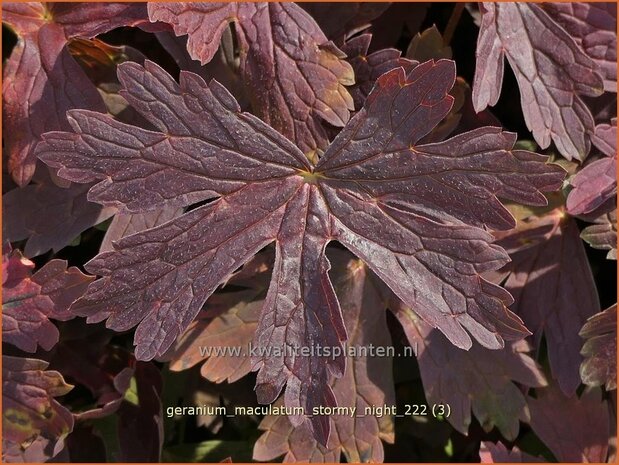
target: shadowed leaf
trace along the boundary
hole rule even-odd
[[[3,3],[2,7],[2,21],[14,30],[19,39],[3,71],[3,121],[5,138],[9,172],[18,185],[26,186],[34,174],[36,159],[33,152],[34,146],[43,132],[51,130],[70,129],[64,113],[71,108],[84,108],[100,111],[106,111],[102,100],[94,86],[70,54],[66,46],[68,39],[76,37],[90,38],[117,27],[127,25],[137,25],[147,20],[145,3],[73,3]]]
[[[519,421],[529,422],[530,416],[524,395],[516,383],[528,387],[540,387],[546,385],[546,381],[539,365],[527,353],[531,348],[523,341],[509,345],[501,350],[489,350],[476,344],[467,351],[456,348],[439,332],[434,330],[414,315],[411,310],[400,304],[395,304],[394,313],[402,325],[410,344],[417,349],[419,366],[428,404],[447,404],[452,412],[446,419],[460,432],[467,435],[471,421],[471,410],[485,431],[491,431],[495,426],[508,441],[514,441],[519,433]]]
[[[254,446],[254,460],[270,461],[285,453],[284,462],[339,462],[343,453],[348,463],[383,462],[384,454],[381,439],[392,444],[394,440],[394,428],[392,415],[379,416],[365,413],[365,407],[395,405],[395,394],[392,380],[391,357],[379,357],[374,354],[365,355],[360,351],[369,347],[388,347],[392,345],[386,321],[384,292],[376,278],[362,262],[341,251],[334,250],[330,257],[334,264],[334,286],[340,302],[349,337],[349,348],[359,350],[359,356],[347,356],[347,366],[343,377],[330,381],[339,407],[356,407],[355,418],[345,414],[333,415],[326,419],[332,423],[332,432],[326,447],[307,437],[311,434],[305,422],[295,428],[285,416],[267,416],[258,427],[264,432]]]
[[[574,395],[568,398],[555,385],[547,388],[536,391],[537,398],[528,397],[528,401],[531,412],[531,427],[536,434],[552,452],[559,462],[606,462],[608,448],[608,439],[610,434],[608,406],[606,401],[602,400],[600,388],[589,388],[580,396]]]
[[[561,211],[557,210],[538,220],[532,221],[532,226],[552,225],[552,233],[544,235],[544,239],[511,254],[512,262],[506,268],[510,273],[505,283],[505,287],[514,297],[515,303],[512,307],[534,334],[535,344],[538,348],[542,335],[545,335],[549,360],[553,378],[557,379],[562,391],[568,395],[573,395],[580,383],[579,367],[582,361],[580,353],[582,341],[578,334],[585,320],[601,310],[595,284],[578,228],[574,220],[563,216]],[[513,234],[497,242],[502,245],[505,241],[513,241],[527,232],[521,232],[516,229]]]
[[[553,141],[564,158],[584,160],[590,151],[590,138],[594,130],[594,122],[590,112],[579,95],[596,96],[603,92],[603,81],[596,64],[580,47],[561,26],[557,23],[536,3],[481,3],[482,18],[476,53],[477,60],[473,90],[473,102],[477,112],[496,104],[500,95],[503,77],[504,57],[508,61],[517,78],[521,96],[521,104],[526,124],[540,146],[546,149]]]
[[[204,64],[210,61],[218,48],[221,35],[230,22],[235,22],[238,40],[242,50],[240,69],[256,114],[267,123],[294,142],[305,153],[311,153],[328,145],[328,139],[322,121],[340,127],[348,121],[353,102],[345,87],[354,83],[352,68],[345,62],[343,54],[324,34],[308,13],[293,3],[179,3],[151,3],[148,8],[151,20],[165,22],[172,25],[177,35],[188,35],[187,47],[191,56]]]
[[[615,208],[610,213],[604,214],[594,220],[594,224],[583,229],[581,233],[581,238],[585,241],[592,247],[596,249],[608,250],[607,258],[617,260],[617,217]]]

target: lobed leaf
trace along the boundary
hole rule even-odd
[[[347,55],[347,60],[353,68],[355,79],[355,83],[347,89],[353,98],[355,110],[362,109],[364,103],[374,86],[376,81],[381,75],[398,67],[402,67],[408,72],[418,63],[400,56],[401,52],[397,49],[391,48],[384,49],[370,53],[368,52],[372,37],[372,35],[366,33],[351,38],[345,41],[341,47],[342,51]]]
[[[573,215],[581,215],[590,213],[602,205],[615,195],[617,191],[617,181],[616,177],[617,165],[617,150],[616,145],[617,135],[616,118],[612,118],[612,124],[601,124],[596,126],[594,135],[592,139],[595,145],[606,157],[594,161],[584,166],[570,181],[573,188],[569,193],[566,204],[568,212]]]
[[[617,40],[616,36],[617,18],[617,7],[615,3],[584,3],[549,3],[543,3],[543,7],[555,21],[562,25],[588,55],[599,65],[604,81],[604,89],[608,92],[617,92]]]
[[[480,451],[481,463],[527,463],[544,462],[540,458],[532,456],[531,455],[521,451],[516,445],[510,450],[501,442],[494,443],[485,441],[481,443]]]
[[[399,303],[392,309],[402,325],[411,346],[417,348],[417,356],[427,402],[431,404],[446,404],[450,406],[451,414],[447,419],[459,433],[467,435],[471,421],[471,409],[485,431],[491,431],[495,426],[506,440],[512,441],[516,439],[519,433],[519,421],[530,422],[530,413],[524,396],[517,384],[529,387],[541,387],[547,384],[541,368],[527,353],[531,350],[524,341],[507,346],[501,350],[491,350],[475,345],[465,352],[455,347],[439,332],[434,330],[414,315],[412,310]]]
[[[68,188],[58,187],[49,176],[34,180],[39,182],[7,192],[3,197],[3,238],[12,242],[27,239],[24,249],[25,257],[33,257],[43,254],[51,249],[56,252],[68,245],[83,232],[89,228],[104,221],[114,214],[114,209],[87,201],[87,193],[91,186],[71,184]]]
[[[63,260],[51,260],[35,273],[31,274],[35,264],[23,257],[19,251],[11,252],[6,246],[3,255],[3,306],[2,332],[3,340],[27,352],[35,352],[38,346],[49,351],[58,341],[59,334],[55,325],[51,322],[50,318],[65,320],[74,317],[69,311],[71,304],[84,294],[89,283],[94,279],[90,276],[85,275],[75,267],[67,268],[67,262]]]
[[[105,112],[105,106],[97,90],[70,54],[66,46],[68,39],[76,37],[91,37],[124,25],[138,25],[146,20],[146,9],[144,4],[102,3],[93,4],[37,3],[2,3],[2,20],[14,30],[19,39],[5,67],[3,77],[3,122],[6,134],[12,134],[5,141],[7,151],[9,172],[18,185],[26,186],[34,174],[36,159],[33,150],[40,136],[46,131],[70,129],[65,117],[66,111],[73,108],[84,108]]]
[[[345,87],[354,83],[352,68],[345,62],[343,53],[327,38],[308,13],[293,3],[179,3],[150,3],[148,7],[151,20],[170,23],[177,35],[188,35],[187,47],[191,57],[205,64],[213,58],[224,30],[231,22],[235,23],[238,42],[242,50],[240,69],[256,114],[268,124],[294,142],[306,154],[327,147],[328,141],[323,122],[339,127],[346,125],[353,102]]]
[[[582,230],[581,235],[582,239],[595,249],[608,250],[606,258],[616,260],[617,258],[617,218],[616,209],[595,219],[593,225],[588,226]]]
[[[603,81],[596,64],[579,46],[561,26],[557,23],[538,5],[525,3],[484,3],[480,6],[482,16],[476,54],[477,61],[473,89],[473,101],[475,109],[479,111],[496,104],[500,95],[503,77],[504,57],[508,61],[517,79],[521,95],[521,104],[527,128],[531,131],[537,143],[543,148],[547,148],[552,140],[563,157],[583,161],[590,151],[590,138],[594,130],[593,117],[579,95],[598,96],[603,92]]]
[[[552,231],[546,238],[533,245],[511,254],[512,262],[507,268],[510,273],[505,283],[505,287],[514,297],[515,303],[512,308],[524,321],[526,325],[533,333],[536,347],[538,347],[544,333],[548,351],[548,356],[553,378],[557,380],[561,390],[568,396],[573,396],[580,383],[579,367],[582,361],[580,350],[582,343],[578,333],[586,320],[600,310],[598,294],[586,254],[577,225],[573,219],[563,217],[562,212],[556,211],[549,214],[549,219],[554,223]],[[543,218],[531,224],[542,226],[548,219]],[[515,237],[521,236],[516,230]],[[500,239],[500,244],[507,239]]]
[[[89,190],[89,199],[136,214],[164,206],[182,207],[218,197],[167,223],[125,238],[87,264],[87,270],[102,276],[72,308],[74,312],[121,332],[135,325],[136,358],[147,359],[162,355],[193,320],[214,290],[265,246],[274,241],[276,251],[272,277],[254,338],[254,347],[281,347],[281,356],[255,356],[251,368],[258,371],[256,391],[260,403],[272,403],[285,386],[285,405],[306,407],[335,405],[335,398],[328,384],[329,375],[341,376],[345,369],[345,357],[293,357],[287,349],[316,345],[341,347],[347,336],[338,301],[328,276],[330,265],[324,252],[329,241],[338,240],[360,258],[426,321],[439,328],[459,347],[469,348],[472,342],[466,330],[488,348],[502,347],[504,339],[517,339],[528,333],[521,321],[504,306],[512,300],[504,290],[480,278],[479,273],[505,265],[508,255],[491,243],[492,237],[482,226],[509,228],[515,222],[497,197],[538,205],[547,203],[540,191],[558,189],[565,174],[561,168],[545,164],[545,157],[512,148],[516,136],[496,128],[481,128],[436,144],[413,145],[441,120],[451,107],[449,92],[456,76],[453,62],[441,60],[419,65],[407,74],[401,67],[382,75],[363,107],[336,138],[315,166],[287,139],[255,117],[241,111],[233,97],[214,80],[208,85],[194,73],[182,72],[179,84],[154,63],[119,65],[119,75],[126,99],[159,130],[151,131],[120,123],[105,115],[79,110],[69,113],[73,132],[48,132],[36,150],[41,159],[59,170],[59,175],[77,183],[99,182]],[[314,435],[323,445],[328,442],[329,423],[318,418],[312,424]],[[303,418],[290,418],[295,427]]]

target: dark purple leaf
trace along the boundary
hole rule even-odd
[[[380,283],[362,262],[341,251],[330,256],[334,264],[334,286],[340,302],[349,337],[349,347],[360,350],[358,356],[347,356],[346,370],[342,378],[332,380],[331,385],[339,407],[356,408],[354,417],[345,414],[335,415],[326,418],[332,425],[332,433],[326,447],[310,438],[311,432],[305,423],[294,427],[286,416],[266,416],[259,427],[264,432],[254,446],[254,460],[270,461],[285,453],[284,462],[339,462],[343,453],[348,463],[384,462],[384,453],[381,439],[390,443],[394,442],[393,415],[379,417],[373,414],[365,415],[365,407],[395,405],[395,394],[392,380],[391,357],[378,357],[374,354],[362,355],[361,349],[372,347],[391,347],[391,339],[386,322],[385,301]]]
[[[12,242],[27,239],[24,251],[25,256],[32,257],[43,254],[51,249],[56,252],[69,244],[84,231],[112,216],[116,210],[87,201],[87,193],[91,186],[71,184],[68,188],[59,187],[46,175],[34,177],[36,182],[24,187],[11,190],[3,196],[3,239]]]
[[[370,51],[374,51],[395,46],[399,38],[403,35],[410,37],[419,32],[428,10],[430,6],[430,2],[394,2],[389,7],[382,15],[372,22],[372,25],[369,31],[373,34],[373,40]]]
[[[615,304],[602,312],[590,317],[580,331],[580,336],[586,340],[582,348],[581,353],[585,358],[580,368],[580,372],[583,383],[593,386],[605,385],[607,390],[617,389],[617,305]]]
[[[324,252],[328,242],[336,239],[356,254],[428,323],[441,329],[455,345],[466,348],[473,344],[467,330],[485,347],[502,348],[504,339],[517,339],[528,333],[521,321],[504,307],[512,301],[507,291],[480,278],[479,273],[503,266],[509,259],[481,227],[510,228],[515,221],[496,197],[542,206],[547,201],[540,191],[559,188],[565,173],[561,168],[545,164],[546,158],[528,151],[512,150],[516,135],[493,128],[481,128],[437,144],[416,145],[451,109],[452,98],[447,95],[455,80],[454,62],[443,60],[421,64],[407,75],[401,67],[382,76],[363,107],[341,132],[315,167],[292,143],[252,115],[241,112],[233,97],[214,80],[208,86],[197,74],[182,72],[179,85],[157,65],[125,63],[119,66],[125,99],[162,132],[145,131],[90,111],[71,111],[69,118],[75,132],[48,132],[37,153],[63,177],[75,182],[99,182],[89,191],[89,199],[134,213],[152,210],[163,205],[185,206],[219,195],[218,199],[194,209],[167,224],[119,240],[112,251],[100,254],[86,268],[102,277],[72,309],[92,322],[107,319],[107,326],[120,332],[135,326],[136,357],[147,360],[164,353],[193,320],[214,290],[268,243],[276,242],[276,254],[271,283],[254,338],[256,347],[340,346],[347,337],[338,302],[328,277],[329,264]],[[345,363],[344,357],[292,357],[284,349],[280,357],[255,357],[252,368],[258,371],[256,392],[261,403],[273,402],[286,383],[286,405],[308,407],[334,403],[327,374],[342,375]],[[317,436],[324,445],[328,430],[323,428]]]
[[[578,334],[582,326],[589,317],[600,311],[600,305],[595,284],[578,228],[574,220],[565,217],[561,211],[555,211],[540,220],[533,222],[533,225],[546,225],[549,218],[554,222],[554,229],[547,239],[511,254],[512,261],[507,268],[510,272],[504,287],[514,296],[515,302],[512,308],[523,320],[528,328],[533,332],[537,348],[544,333],[552,374],[565,394],[572,396],[580,383],[579,369],[582,359],[580,352],[582,341]],[[511,238],[503,238],[497,243],[501,244],[507,240],[512,241],[521,235],[517,229]]]
[[[120,213],[116,214],[107,230],[101,245],[100,252],[110,251],[113,250],[113,243],[124,237],[161,225],[181,215],[183,211],[181,208],[169,206],[163,206],[153,211],[142,213]]]
[[[565,29],[591,58],[598,63],[604,79],[604,87],[606,91],[617,93],[617,38],[616,34],[617,24],[617,3],[589,3],[585,2],[577,3],[558,3],[544,3],[543,7],[555,21],[562,25]]]
[[[55,371],[46,371],[48,364],[41,360],[2,355],[2,420],[2,442],[3,462],[43,462],[58,454],[64,446],[64,440],[73,428],[73,418],[71,413],[53,398],[67,394],[73,387],[65,382],[61,374]]]
[[[138,361],[135,365],[135,370],[130,390],[132,395],[125,394],[125,400],[121,405],[118,411],[118,439],[120,447],[120,456],[113,459],[119,462],[159,462],[161,458],[161,450],[163,443],[163,418],[161,401],[162,381],[159,369],[152,363]]]
[[[229,23],[235,22],[238,41],[242,50],[240,69],[256,114],[267,123],[293,141],[305,153],[310,154],[329,145],[323,121],[339,127],[346,125],[354,102],[345,87],[354,83],[353,71],[344,59],[344,55],[324,34],[308,13],[293,3],[180,3],[151,3],[148,8],[151,20],[165,22],[172,25],[177,35],[188,35],[187,47],[191,57],[205,64],[212,59],[218,47],[222,33]]]
[[[58,330],[49,318],[64,320],[74,317],[69,311],[71,304],[83,295],[93,278],[82,273],[75,267],[67,268],[67,262],[62,260],[51,260],[35,273],[31,274],[35,264],[23,257],[19,251],[14,251],[9,255],[5,249],[3,258],[5,270],[3,274],[3,308],[2,331],[3,341],[14,345],[27,352],[35,352],[38,346],[49,351],[58,341]]]
[[[25,186],[34,175],[36,158],[33,153],[34,146],[42,133],[51,130],[69,129],[65,116],[67,110],[73,108],[84,108],[100,111],[106,110],[102,100],[96,89],[71,56],[66,46],[68,39],[76,37],[91,37],[122,25],[137,25],[147,21],[146,6],[142,3],[129,4],[125,3],[2,3],[3,21],[15,31],[19,39],[5,67],[3,77],[3,121],[5,133],[12,137],[5,137],[9,173],[20,186]]]
[[[596,388],[589,388],[580,396],[566,397],[556,385],[547,388],[536,390],[536,398],[529,397],[528,401],[531,412],[531,427],[536,434],[552,452],[559,462],[606,462],[610,434],[609,425],[610,421],[607,402],[603,400],[600,389]]]
[[[384,49],[369,54],[368,51],[372,38],[371,34],[363,34],[354,37],[346,41],[342,46],[342,51],[347,55],[347,59],[354,71],[355,79],[355,83],[348,89],[354,100],[354,106],[356,110],[360,109],[374,86],[377,79],[383,74],[397,67],[403,67],[408,73],[417,63],[402,57],[400,51],[392,48]]]
[[[590,138],[594,130],[594,119],[579,95],[597,96],[603,92],[603,81],[596,64],[580,47],[561,26],[557,23],[538,5],[531,3],[481,3],[482,18],[476,54],[477,61],[473,91],[473,102],[477,112],[496,104],[500,95],[503,77],[504,57],[508,61],[517,78],[521,96],[521,104],[526,124],[540,146],[546,149],[553,141],[561,154],[569,160],[573,158],[583,161],[590,151]]]
[[[531,349],[523,340],[499,350],[490,350],[475,344],[467,352],[454,346],[438,331],[431,328],[417,317],[412,310],[396,302],[393,309],[396,316],[402,325],[411,346],[417,349],[418,363],[428,404],[447,404],[451,412],[447,419],[461,434],[467,434],[471,423],[471,409],[484,430],[489,431],[496,427],[507,440],[515,440],[519,432],[519,421],[529,422],[530,416],[524,395],[516,383],[528,387],[541,387],[547,384],[541,369],[527,353]]]

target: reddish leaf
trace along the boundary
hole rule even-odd
[[[581,233],[581,238],[585,241],[592,247],[596,249],[608,250],[607,258],[617,260],[617,213],[615,208],[610,213],[604,214],[594,220],[595,224],[585,227]]]
[[[2,20],[16,32],[19,39],[5,67],[3,77],[3,121],[5,133],[12,136],[4,138],[8,155],[8,169],[14,180],[21,186],[27,185],[34,173],[36,158],[33,152],[34,146],[42,133],[50,130],[69,129],[65,116],[67,110],[73,108],[86,108],[105,112],[105,107],[96,89],[71,56],[66,46],[68,39],[75,37],[91,37],[122,25],[136,25],[146,21],[146,9],[144,4],[102,3],[45,3],[2,3]]]
[[[258,427],[265,432],[254,445],[254,460],[270,461],[285,453],[284,462],[339,462],[343,452],[348,463],[383,462],[384,454],[381,440],[392,443],[394,439],[393,415],[378,416],[364,413],[366,407],[395,405],[395,395],[392,379],[391,358],[379,357],[375,354],[365,355],[361,352],[356,356],[348,356],[346,371],[342,378],[330,381],[339,407],[356,408],[354,417],[344,414],[330,416],[325,419],[332,423],[332,433],[326,447],[307,437],[311,435],[306,423],[294,427],[286,416],[267,416]],[[372,273],[359,261],[351,258],[349,254],[338,251],[331,256],[334,264],[335,290],[340,300],[350,339],[349,349],[375,347],[391,347],[391,340],[384,312],[385,303],[380,284]]]
[[[179,3],[151,3],[148,8],[151,20],[165,22],[172,25],[177,35],[188,35],[187,46],[191,56],[204,64],[210,61],[217,50],[222,33],[230,22],[235,22],[238,41],[242,50],[240,69],[257,115],[291,140],[305,153],[309,154],[319,149],[324,149],[328,143],[323,121],[338,127],[345,125],[349,118],[349,111],[353,109],[353,102],[345,87],[354,83],[352,68],[343,60],[344,55],[324,34],[308,13],[293,3]]]
[[[536,398],[529,397],[528,401],[531,412],[531,427],[536,434],[553,453],[559,462],[606,462],[610,434],[609,427],[610,422],[607,403],[603,400],[599,389],[593,388],[587,390],[579,397],[575,395],[569,398],[564,395],[558,387],[553,386],[540,390],[536,390]]]
[[[133,214],[127,213],[119,213],[115,215],[104,237],[100,248],[100,252],[110,251],[113,250],[113,243],[124,237],[161,225],[181,215],[183,211],[179,208],[168,206],[167,205],[150,212]]]
[[[12,242],[27,239],[24,251],[25,256],[32,257],[43,254],[51,249],[56,252],[69,244],[84,231],[112,216],[116,210],[112,208],[104,208],[87,200],[87,193],[91,185],[71,185],[67,188],[57,186],[47,175],[34,178],[37,183],[11,190],[3,196],[3,238]]]
[[[617,385],[617,304],[589,318],[579,333],[586,341],[583,346],[581,352],[585,359],[580,368],[581,377],[584,383],[593,386],[605,385],[607,390],[616,389]]]
[[[585,321],[600,310],[598,295],[584,247],[575,221],[569,218],[563,218],[561,211],[555,211],[547,216],[554,221],[554,229],[548,239],[511,255],[513,261],[508,267],[510,274],[504,286],[514,296],[515,302],[513,308],[533,333],[537,347],[543,333],[545,335],[552,374],[565,394],[572,396],[580,383],[579,367],[582,361],[580,353],[582,341],[578,334]],[[543,224],[548,220],[543,218],[533,224]],[[515,238],[519,235],[516,229]],[[506,240],[502,239],[499,244]]]
[[[102,277],[72,309],[92,322],[108,319],[107,326],[120,331],[139,325],[135,333],[136,355],[140,360],[162,355],[195,317],[214,289],[265,245],[276,241],[276,255],[272,278],[254,340],[256,347],[340,346],[346,337],[338,302],[328,278],[329,263],[323,251],[330,240],[338,240],[368,264],[406,303],[461,348],[472,345],[467,330],[486,347],[501,348],[505,339],[521,338],[528,331],[504,305],[512,300],[504,290],[481,279],[479,273],[501,267],[509,259],[481,227],[510,228],[515,221],[496,197],[542,206],[547,201],[540,191],[559,188],[565,173],[559,167],[546,165],[544,156],[512,148],[516,136],[496,128],[480,128],[441,143],[415,146],[449,111],[452,97],[446,96],[456,78],[453,62],[443,60],[419,65],[407,75],[401,67],[382,76],[361,110],[338,136],[315,167],[297,147],[253,116],[242,112],[230,94],[214,80],[208,85],[195,73],[181,73],[180,86],[157,65],[125,63],[118,66],[128,102],[162,132],[151,132],[117,122],[107,116],[87,111],[71,111],[70,120],[75,132],[49,132],[37,150],[41,158],[73,182],[101,181],[88,192],[92,200],[131,212],[144,212],[163,205],[185,206],[219,195],[219,199],[199,207],[166,224],[119,240],[114,250],[97,256],[86,267]],[[258,370],[256,392],[261,403],[273,402],[286,383],[286,405],[311,407],[333,403],[333,394],[327,385],[328,373],[340,375],[344,372],[344,357],[291,357],[284,349],[280,357],[255,357],[253,369]]]
[[[362,106],[374,86],[376,81],[381,75],[398,67],[403,67],[408,73],[417,63],[402,57],[400,51],[392,48],[384,49],[369,54],[368,51],[372,38],[371,34],[363,34],[351,38],[342,45],[342,51],[347,55],[347,59],[354,71],[355,79],[355,83],[348,89],[353,98],[355,110],[359,110]]]
[[[503,61],[505,56],[517,78],[520,90],[522,108],[527,126],[532,131],[536,141],[543,148],[547,148],[552,140],[565,158],[584,160],[590,149],[590,138],[594,129],[594,119],[579,95],[597,96],[603,92],[603,82],[596,63],[583,52],[566,31],[536,4],[522,3],[483,3],[480,7],[483,14],[476,53],[477,61],[473,90],[473,102],[477,112],[496,104],[500,94],[503,76]]]
[[[58,330],[49,318],[65,320],[74,316],[69,313],[69,306],[85,293],[88,284],[92,281],[92,277],[82,274],[76,267],[67,268],[67,262],[62,260],[52,260],[31,276],[34,264],[16,251],[8,255],[5,250],[3,267],[7,268],[3,275],[3,308],[2,331],[3,341],[12,344],[25,351],[35,352],[38,344],[45,350],[50,350],[58,340]]]
[[[61,374],[55,371],[46,371],[48,364],[41,360],[2,355],[2,419],[3,461],[20,462],[44,461],[58,454],[64,446],[64,439],[73,429],[73,418],[70,412],[53,399],[68,393],[73,387],[65,383]]]
[[[554,20],[561,24],[591,58],[597,62],[604,78],[604,89],[609,92],[617,92],[617,39],[616,35],[617,21],[617,5],[613,3],[546,3],[542,6],[551,16]]]
[[[495,444],[491,442],[482,442],[480,450],[481,463],[521,463],[544,462],[543,460],[523,452],[515,445],[510,451],[503,443],[499,442]]]
[[[507,440],[514,441],[519,434],[519,421],[526,422],[530,420],[529,410],[522,392],[515,382],[528,387],[540,387],[546,385],[546,381],[540,368],[532,358],[526,354],[531,349],[524,341],[508,346],[501,350],[489,350],[476,344],[466,352],[453,346],[440,332],[434,330],[414,315],[411,310],[400,304],[395,304],[394,313],[401,323],[411,346],[417,348],[419,367],[428,404],[448,404],[452,413],[446,418],[461,434],[467,434],[471,421],[471,408],[484,430],[489,431],[496,427]]]

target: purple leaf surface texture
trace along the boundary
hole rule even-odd
[[[547,203],[541,192],[558,188],[565,174],[560,167],[545,164],[545,157],[513,148],[515,135],[487,126],[436,144],[414,145],[448,114],[453,100],[448,94],[455,81],[455,66],[450,60],[428,61],[406,73],[401,67],[382,75],[363,107],[342,130],[315,165],[294,144],[251,114],[241,112],[234,98],[214,80],[209,84],[193,73],[182,72],[179,84],[154,63],[119,65],[124,98],[158,130],[152,131],[120,123],[104,114],[73,109],[68,116],[73,132],[48,132],[37,148],[38,156],[67,180],[80,183],[96,182],[87,195],[90,200],[131,213],[151,211],[162,206],[182,207],[213,199],[170,222],[123,239],[87,264],[87,270],[101,276],[72,310],[94,322],[107,319],[107,326],[120,332],[135,326],[136,357],[147,360],[164,353],[196,316],[207,298],[240,266],[271,241],[276,249],[271,282],[254,337],[255,346],[301,347],[315,345],[340,346],[347,338],[339,304],[329,279],[325,245],[337,240],[361,259],[426,322],[442,331],[453,344],[468,349],[472,336],[487,348],[500,348],[507,341],[529,334],[520,319],[506,309],[512,298],[504,290],[480,278],[479,273],[503,266],[509,259],[482,228],[509,229],[515,221],[496,197],[537,205]],[[256,356],[252,362],[258,373],[256,390],[261,403],[273,402],[286,384],[286,404],[302,406],[333,405],[335,401],[327,375],[343,375],[345,358],[291,357],[285,352],[277,357]],[[313,430],[325,444],[330,426],[316,419]]]

